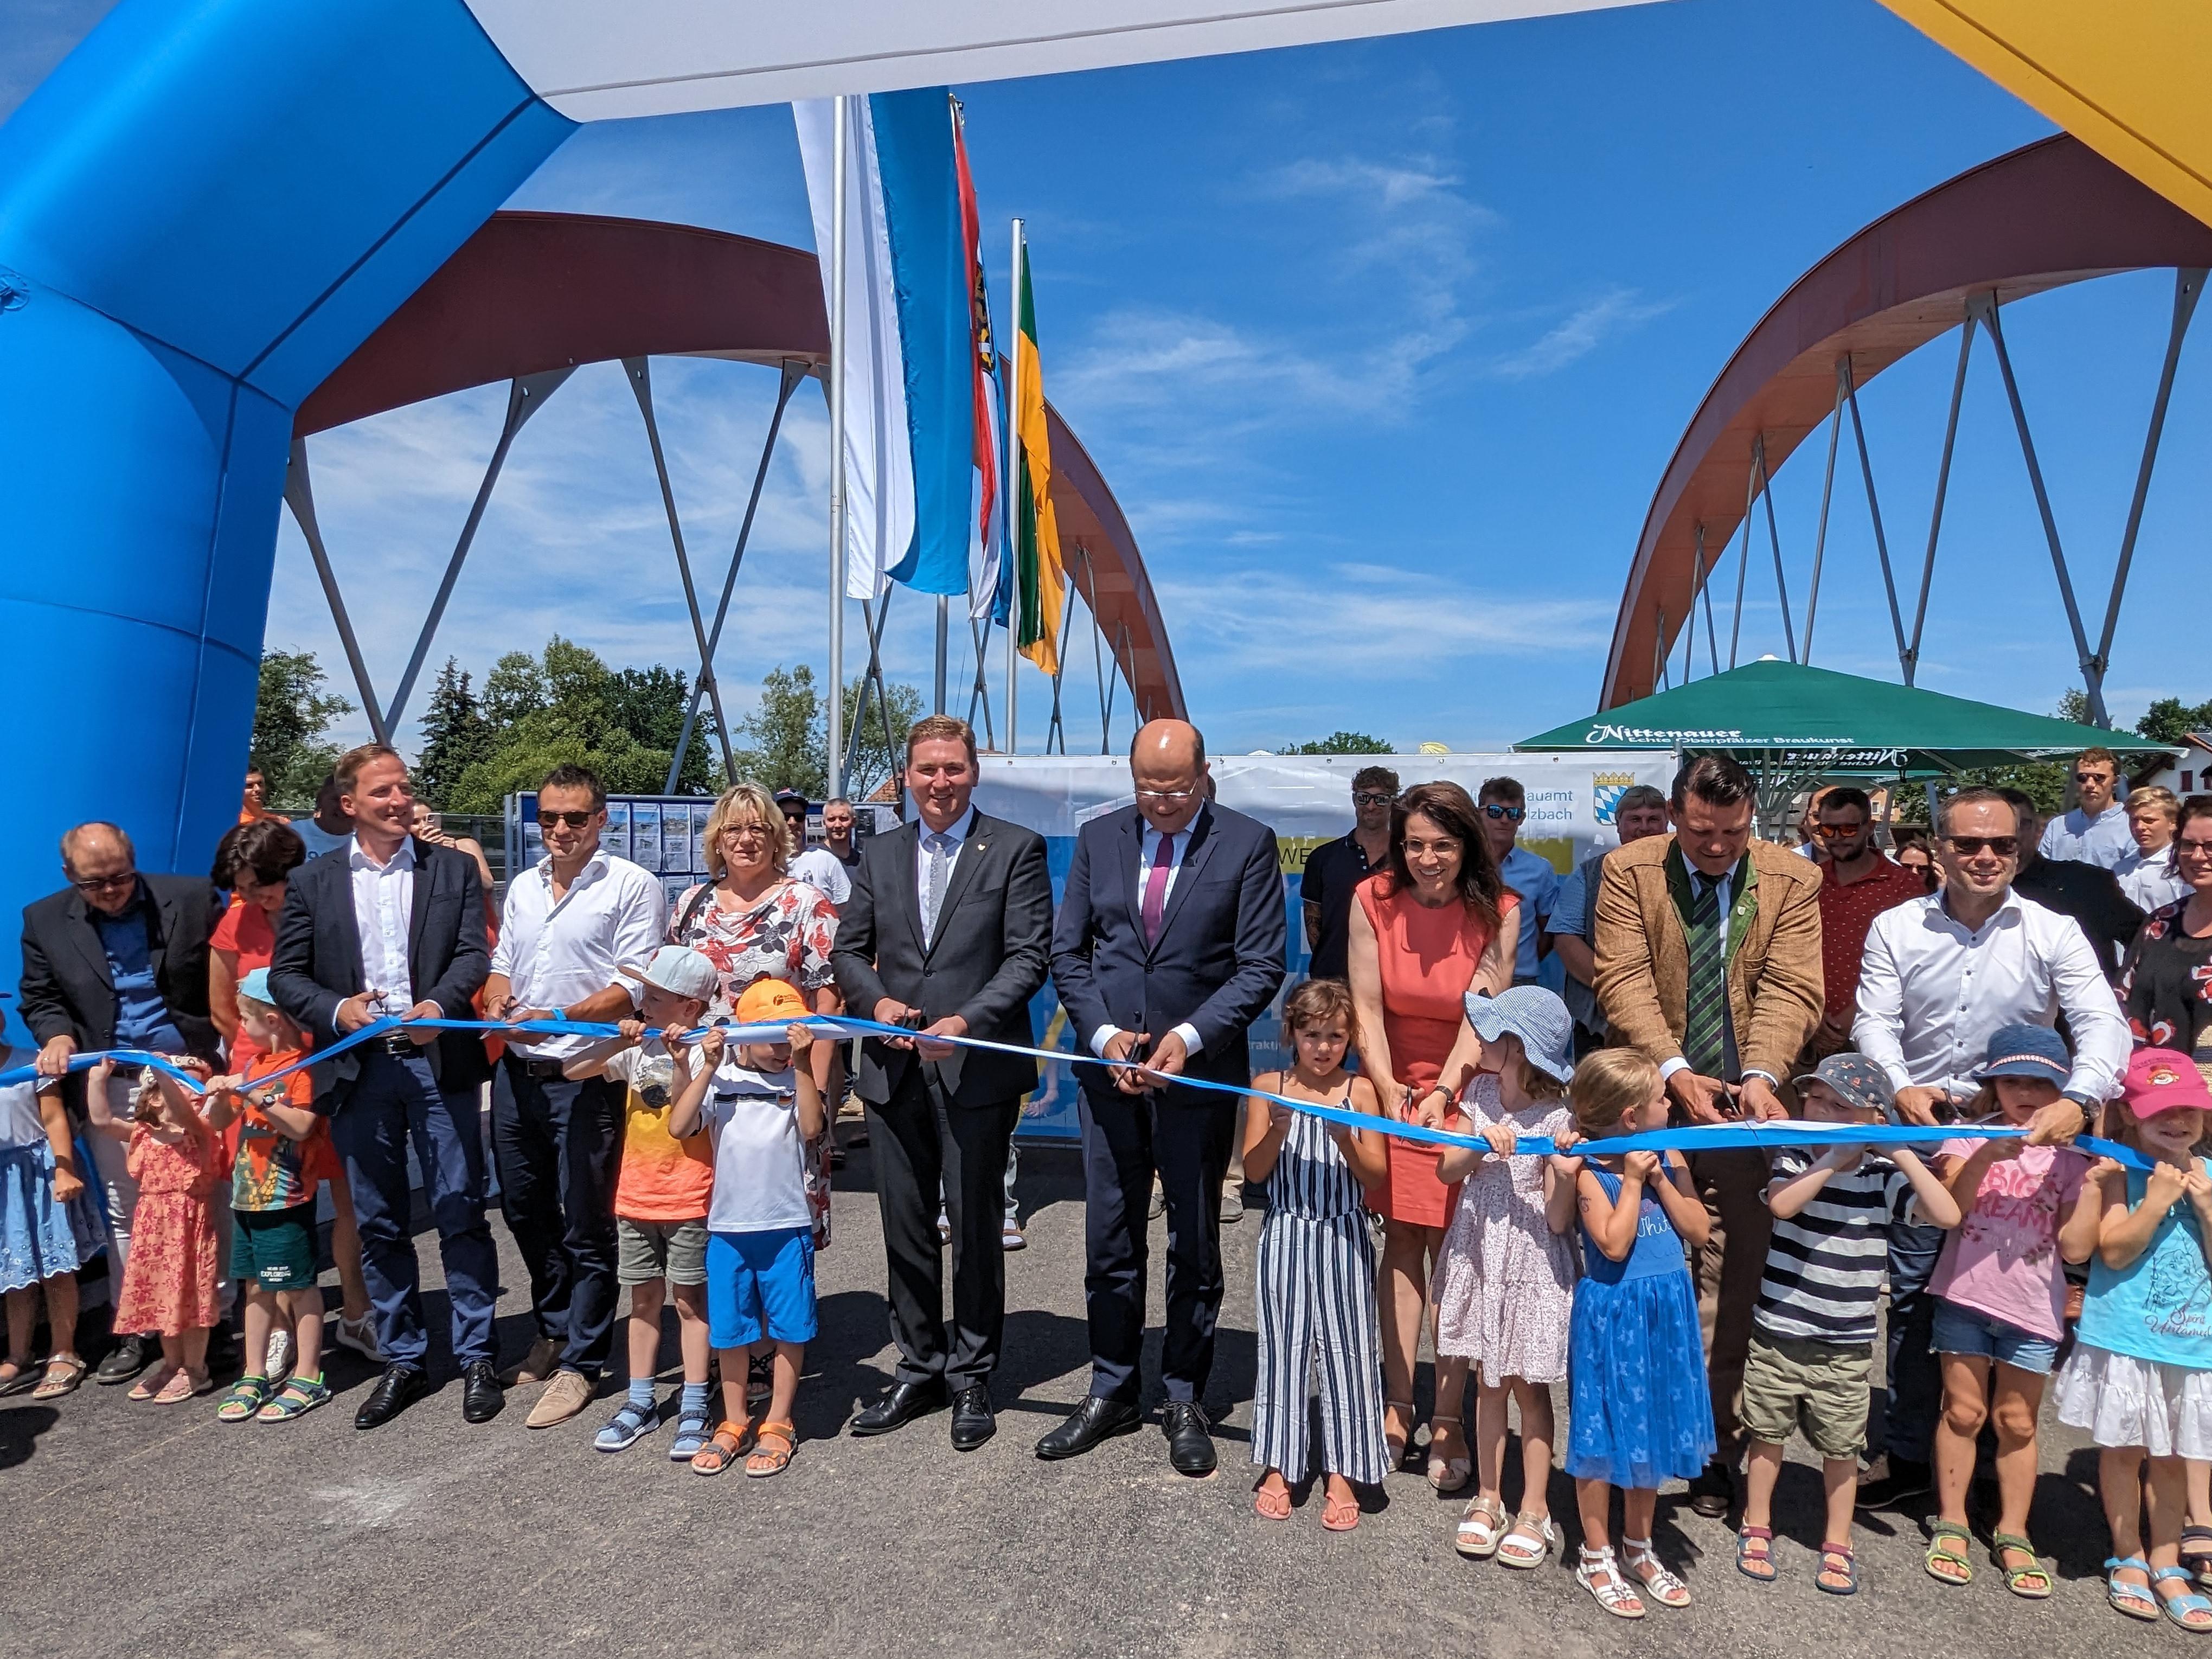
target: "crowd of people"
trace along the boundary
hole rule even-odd
[[[1151,1217],[1166,1216],[1159,1429],[1178,1473],[1216,1468],[1207,1399],[1225,1281],[1219,1240],[1231,1164],[1267,1192],[1254,1291],[1259,1341],[1250,1436],[1256,1514],[1281,1522],[1318,1477],[1325,1528],[1356,1527],[1363,1491],[1413,1466],[1441,1493],[1473,1489],[1452,1536],[1461,1553],[1525,1571],[1565,1547],[1545,1495],[1558,1456],[1576,1486],[1577,1580],[1620,1618],[1692,1601],[1653,1541],[1657,1490],[1680,1479],[1697,1514],[1738,1518],[1735,1566],[1761,1583],[1782,1578],[1771,1506],[1786,1444],[1801,1434],[1821,1462],[1827,1512],[1813,1586],[1856,1593],[1855,1510],[1931,1502],[1927,1573],[1955,1587],[1975,1578],[1966,1498],[1985,1455],[1997,1489],[1990,1564],[2015,1595],[2052,1594],[2030,1530],[2042,1395],[2098,1443],[2117,1612],[2212,1632],[2212,797],[2119,791],[2118,763],[2094,749],[2072,765],[2077,805],[2045,824],[2026,796],[1967,787],[1892,858],[1865,792],[1821,791],[1795,849],[1754,839],[1755,785],[1735,761],[1705,755],[1614,803],[1620,843],[1562,876],[1520,846],[1523,790],[1356,774],[1352,832],[1312,853],[1302,889],[1312,970],[1281,1002],[1285,1066],[1254,1075],[1247,1033],[1283,991],[1291,951],[1273,832],[1213,799],[1200,733],[1155,720],[1132,744],[1132,803],[1082,826],[1057,905],[1040,836],[977,811],[974,734],[933,715],[908,733],[902,779],[914,822],[857,843],[846,803],[826,848],[802,854],[804,807],[741,781],[716,800],[704,833],[711,878],[668,903],[655,878],[601,847],[605,791],[582,767],[555,768],[537,795],[544,854],[495,900],[482,849],[439,833],[388,746],[346,754],[305,826],[284,823],[251,787],[216,880],[142,872],[122,830],[90,822],[63,837],[64,889],[25,910],[20,1006],[34,1080],[0,1089],[0,1264],[9,1325],[0,1389],[58,1401],[89,1376],[162,1406],[216,1395],[220,1421],[281,1424],[327,1404],[319,1206],[342,1303],[331,1338],[383,1367],[353,1421],[377,1430],[433,1390],[407,1166],[411,1147],[442,1261],[463,1417],[484,1424],[530,1387],[529,1429],[550,1430],[619,1395],[592,1444],[618,1454],[657,1434],[693,1473],[772,1477],[790,1465],[843,1095],[863,1102],[883,1231],[894,1377],[850,1426],[874,1437],[944,1411],[957,1452],[995,1434],[1013,1130],[1038,1077],[1030,1000],[1051,981],[1078,1044],[1090,1386],[1036,1455],[1071,1459],[1141,1426]],[[533,1335],[517,1365],[499,1369],[483,1099],[492,1083],[489,1141],[501,1215],[527,1271]],[[1840,1127],[1835,1140],[1577,1150],[1587,1142],[1784,1118]],[[112,1335],[94,1372],[79,1349],[80,1279],[106,1283]],[[842,1013],[885,1029],[848,1047],[805,1022]],[[672,1301],[682,1380],[665,1395],[658,1361]],[[1425,1442],[1415,1386],[1423,1337],[1436,1354]],[[1869,1441],[1875,1341],[1886,1341],[1880,1443]]]

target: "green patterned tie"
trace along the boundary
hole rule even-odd
[[[1727,991],[1718,880],[1692,870],[1690,873],[1693,898],[1687,934],[1689,965],[1683,1048],[1684,1058],[1694,1073],[1717,1079],[1722,1077],[1724,1062],[1723,1027]]]

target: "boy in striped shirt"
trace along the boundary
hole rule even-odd
[[[1959,1207],[1946,1187],[1908,1147],[1844,1146],[1815,1155],[1810,1147],[1787,1147],[1774,1154],[1765,1197],[1772,1218],[1771,1241],[1754,1313],[1754,1328],[1743,1377],[1742,1422],[1748,1437],[1747,1498],[1735,1552],[1739,1571],[1763,1583],[1778,1576],[1771,1553],[1771,1504],[1788,1438],[1799,1428],[1822,1458],[1827,1517],[1815,1586],[1830,1594],[1854,1594],[1857,1571],[1849,1540],[1861,1453],[1866,1442],[1871,1352],[1892,1227],[1917,1203],[1921,1223],[1956,1226]],[[1805,1119],[1816,1122],[1871,1124],[1888,1119],[1893,1098],[1881,1068],[1855,1052],[1834,1054],[1796,1082]]]

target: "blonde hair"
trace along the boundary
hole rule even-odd
[[[1577,1064],[1568,1091],[1578,1129],[1594,1139],[1616,1133],[1625,1115],[1650,1103],[1661,1086],[1659,1068],[1637,1049],[1608,1048],[1590,1054]]]
[[[792,854],[788,826],[772,794],[761,784],[743,780],[724,791],[711,811],[704,831],[706,858],[710,878],[719,880],[727,873],[727,865],[721,848],[722,836],[733,823],[748,815],[756,819],[769,841],[771,866],[779,876],[787,871]]]
[[[1571,1085],[1536,1066],[1524,1054],[1520,1064],[1519,1085],[1522,1092],[1534,1101],[1558,1101],[1568,1097]]]
[[[2126,812],[2131,817],[2146,810],[2155,810],[2171,823],[2179,818],[2179,801],[2172,792],[2157,785],[2147,785],[2131,791],[2125,803]]]

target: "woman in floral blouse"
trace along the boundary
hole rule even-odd
[[[707,860],[713,882],[687,890],[672,911],[668,942],[690,946],[708,957],[719,972],[720,988],[709,1007],[712,1018],[728,1018],[744,987],[764,975],[784,979],[798,988],[817,1014],[839,1014],[844,1008],[830,963],[837,921],[836,908],[822,891],[786,874],[793,852],[786,821],[768,791],[754,782],[740,782],[722,793],[709,816],[706,833]],[[818,1248],[829,1242],[828,1130],[808,1148],[807,1184]],[[817,1042],[811,1056],[817,1084],[827,1092],[836,1044]]]

